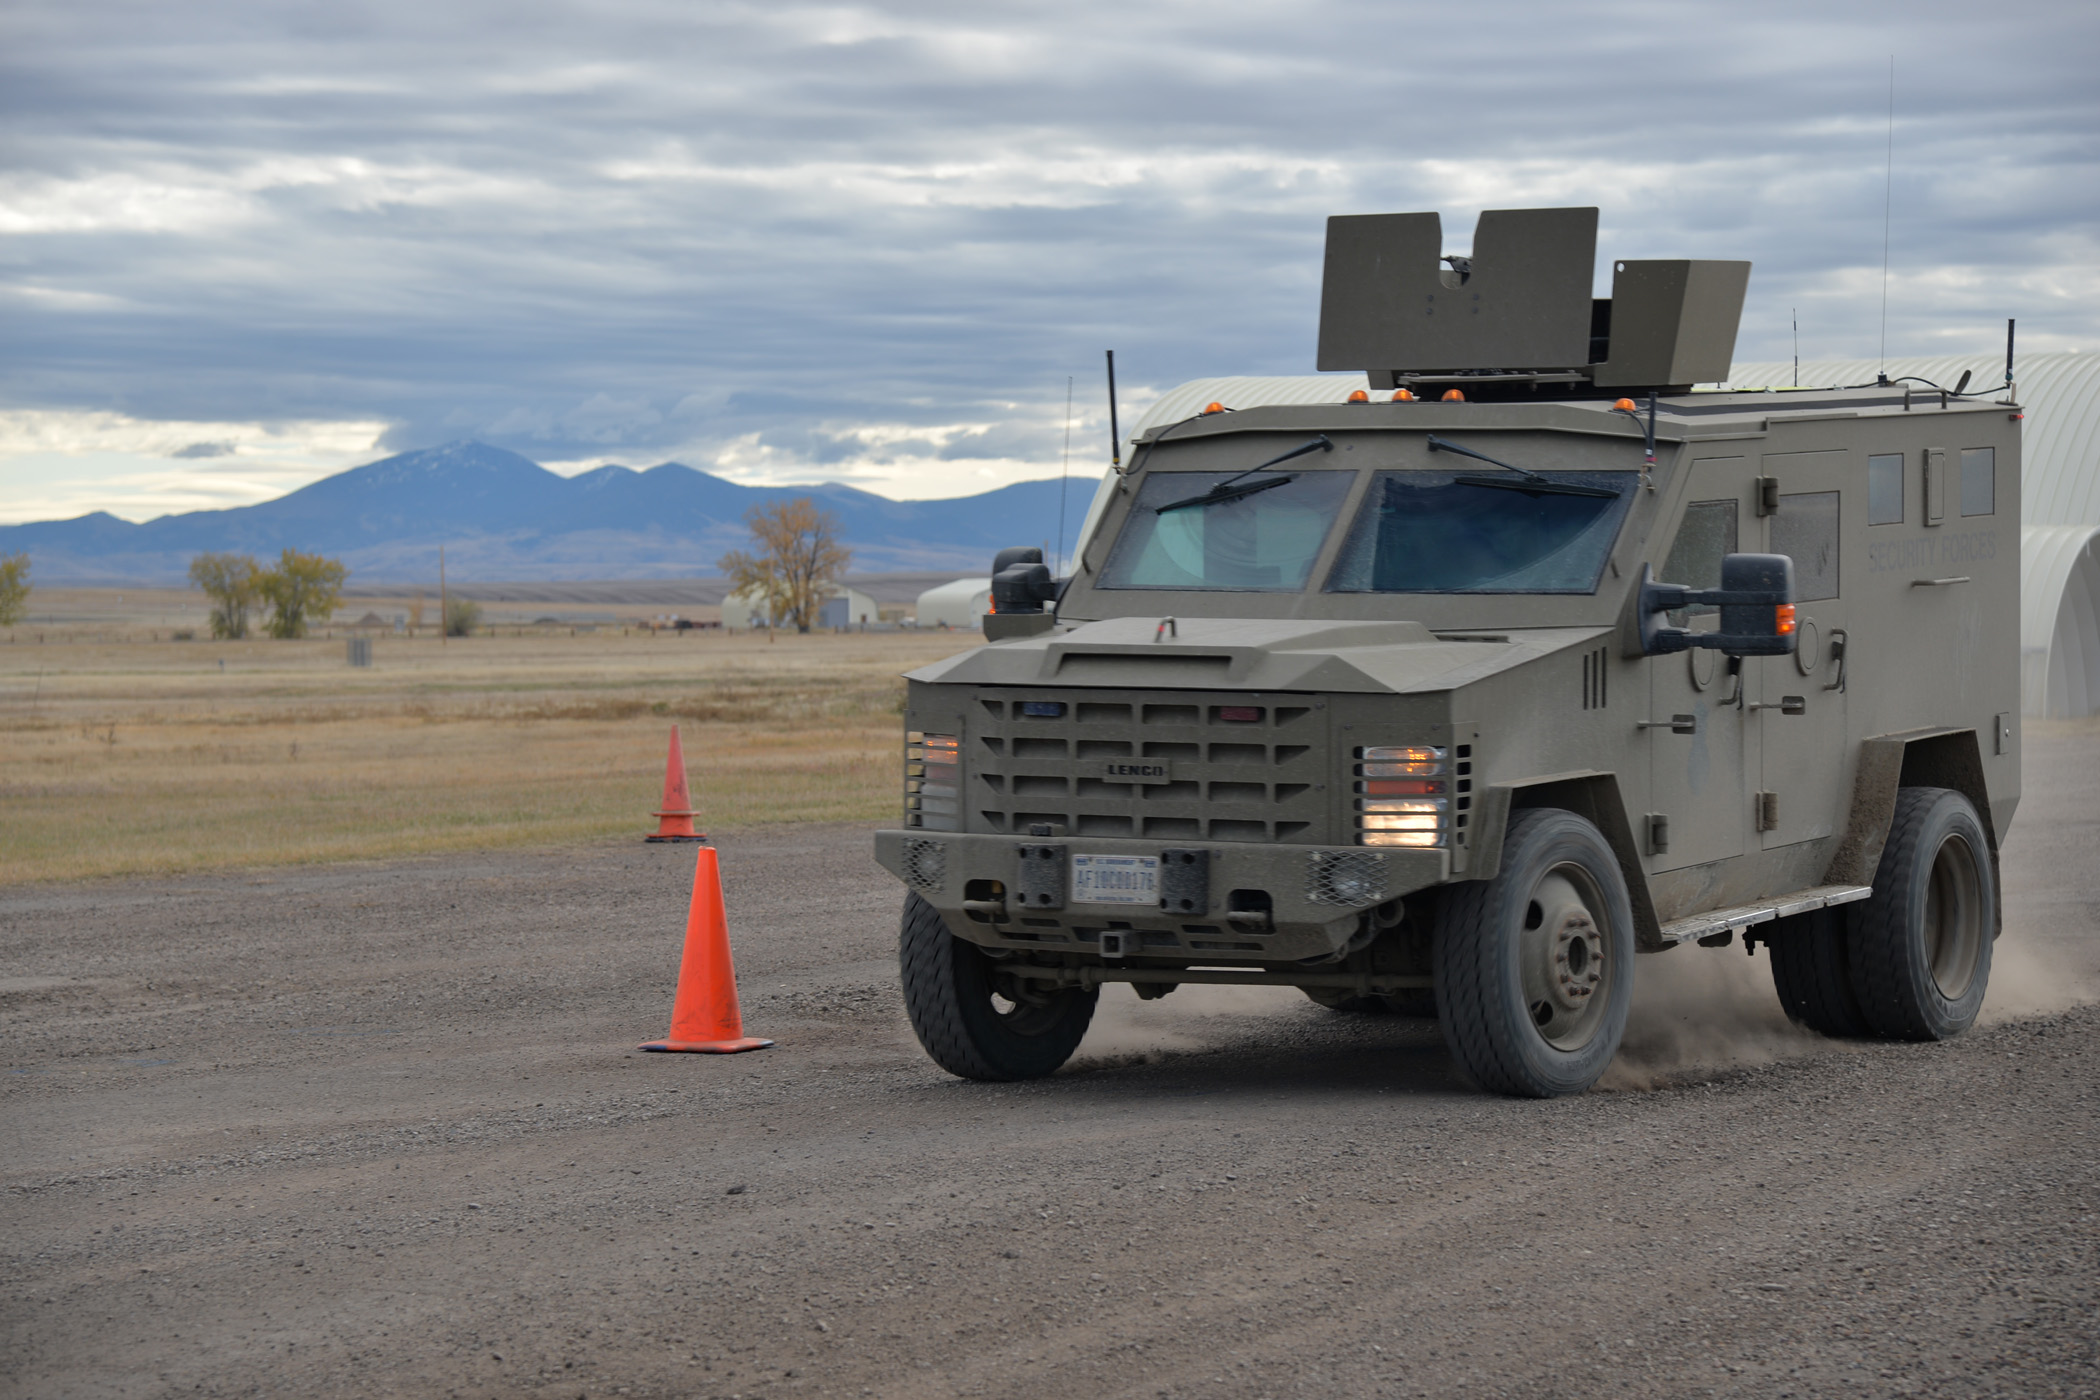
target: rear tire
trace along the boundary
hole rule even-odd
[[[1615,854],[1593,824],[1563,809],[1531,809],[1514,814],[1505,834],[1500,871],[1493,879],[1454,885],[1443,901],[1433,939],[1434,999],[1445,1041],[1459,1064],[1482,1088],[1509,1095],[1546,1097],[1583,1092],[1598,1080],[1617,1052],[1629,1011],[1633,972],[1634,938],[1630,897]]]
[[[1805,1028],[1832,1038],[1861,1039],[1874,1034],[1862,1012],[1853,986],[1845,911],[1841,907],[1797,915],[1775,924],[1762,939],[1768,943],[1774,985],[1788,1018]]]
[[[1960,793],[1944,788],[1912,787],[1899,790],[1894,817],[1874,882],[1874,896],[1850,908],[1850,969],[1864,1019],[1874,1032],[1891,1039],[1942,1040],[1962,1033],[1977,1019],[1986,991],[1997,924],[1997,891],[1988,838],[1973,805]]]
[[[915,893],[904,904],[900,934],[900,971],[907,1014],[920,1043],[939,1066],[962,1078],[1002,1082],[1051,1074],[1075,1052],[1089,1025],[1099,995],[1096,988],[1045,990],[1043,985],[999,974],[997,963],[974,944],[951,935],[937,911]]]

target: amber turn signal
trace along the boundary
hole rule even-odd
[[[1224,406],[1220,403],[1215,401],[1208,404],[1203,411],[1204,416],[1220,413],[1226,411]]]
[[[1794,634],[1797,628],[1796,607],[1792,604],[1781,604],[1775,606],[1775,634],[1781,636]]]
[[[1613,404],[1614,411],[1636,412],[1636,404],[1632,399],[1622,397]]]

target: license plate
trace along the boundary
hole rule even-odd
[[[1156,905],[1158,901],[1158,876],[1159,858],[1155,856],[1076,854],[1072,856],[1071,898],[1074,902],[1123,905]]]

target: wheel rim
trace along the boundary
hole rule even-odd
[[[1983,945],[1983,904],[1975,854],[1968,841],[1959,835],[1949,835],[1938,848],[1928,877],[1922,929],[1931,976],[1942,996],[1958,1001],[1972,985]]]
[[[1521,914],[1519,949],[1525,1004],[1538,1034],[1550,1045],[1564,1051],[1577,1051],[1589,1044],[1608,1017],[1608,1006],[1618,970],[1610,950],[1610,921],[1601,892],[1585,870],[1569,863],[1549,869],[1534,888]]]

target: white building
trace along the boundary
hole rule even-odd
[[[866,594],[842,584],[832,584],[827,589],[812,626],[826,629],[879,622],[879,607],[875,600]],[[721,606],[721,617],[724,628],[746,628],[767,625],[758,601],[739,590],[725,597]],[[774,627],[786,625],[785,616],[777,616],[771,620]]]
[[[952,629],[967,630],[980,628],[983,616],[990,610],[990,580],[965,578],[935,587],[920,594],[916,607],[917,625],[922,628],[935,628],[944,625]]]
[[[2074,717],[2100,712],[2100,353],[2041,353],[2020,355],[2015,366],[2020,403],[2025,411],[2022,472],[2022,710],[2033,716]],[[1213,400],[1233,407],[1344,402],[1351,391],[1368,387],[1362,374],[1288,377],[1225,377],[1193,381],[1171,390],[1149,408],[1130,431],[1133,438],[1153,427],[1191,417]],[[1974,355],[1892,359],[1885,365],[1889,377],[1916,376],[1951,388],[1969,370],[1972,391],[1994,391],[2003,381],[2003,351],[1986,351]],[[1872,384],[1883,366],[1874,360],[1802,362],[1798,382],[1814,386]],[[1796,378],[1791,361],[1738,363],[1728,387],[1746,389],[1789,384]],[[1104,476],[1079,535],[1075,558],[1083,554],[1107,501],[1113,478]],[[1915,384],[1922,403],[1929,391]]]

